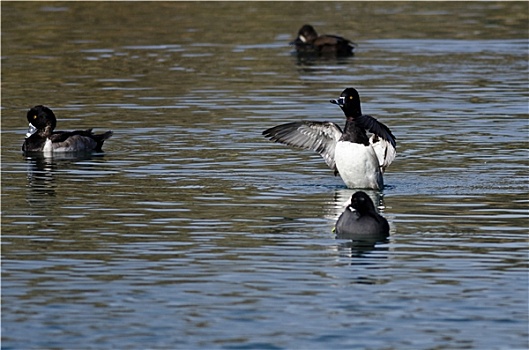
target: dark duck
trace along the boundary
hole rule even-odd
[[[350,202],[343,213],[339,217],[335,226],[335,230],[337,237],[343,239],[361,240],[384,241],[389,235],[389,225],[386,219],[378,213],[372,200],[364,191],[358,191],[353,194]]]
[[[306,24],[301,27],[295,40],[289,44],[295,45],[296,51],[300,54],[334,55],[339,56],[353,56],[353,51],[356,45],[352,42],[342,37],[334,35],[319,35],[311,25]]]
[[[293,122],[273,127],[264,131],[263,135],[270,140],[298,148],[315,151],[321,155],[329,167],[333,170],[335,175],[339,174],[347,187],[382,190],[384,185],[383,178],[384,171],[392,162],[396,155],[396,139],[388,127],[371,116],[362,114],[359,93],[353,88],[348,88],[343,91],[338,99],[329,101],[340,106],[345,115],[346,121],[344,131],[336,124],[331,122],[305,121]],[[370,131],[371,137],[367,135],[366,131]]]
[[[78,152],[102,152],[102,147],[104,142],[114,134],[111,130],[101,134],[93,134],[92,129],[71,131],[54,131],[57,121],[55,116],[52,110],[45,106],[39,105],[30,109],[27,113],[27,119],[29,122],[29,128],[24,142],[22,146],[22,151],[26,153],[35,152],[41,152],[48,155],[55,153]]]

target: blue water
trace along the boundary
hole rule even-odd
[[[528,349],[528,156],[527,3],[310,3],[301,16],[298,3],[116,3],[2,3],[2,349],[104,349],[108,348],[255,349]],[[332,228],[351,193],[317,155],[268,142],[260,133],[268,127],[295,120],[326,120],[343,124],[342,111],[328,102],[351,85],[359,90],[363,111],[389,126],[397,138],[397,157],[385,175],[385,189],[373,194],[391,227],[389,242],[366,247],[335,238]],[[58,129],[114,130],[114,136],[105,143],[104,153],[83,157],[25,158],[20,151],[27,125],[25,110],[38,103],[48,104],[58,116]],[[342,34],[358,43],[356,56],[342,60],[299,61],[288,44],[302,23],[311,22],[323,32]],[[355,22],[337,21],[356,14]]]

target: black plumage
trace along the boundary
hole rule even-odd
[[[371,198],[364,191],[358,191],[353,194],[351,198],[351,202],[346,208],[344,212],[339,217],[335,226],[335,231],[338,238],[357,240],[383,240],[389,236],[389,225],[386,219],[378,213]]]
[[[101,134],[93,134],[92,129],[69,131],[54,131],[57,122],[55,115],[51,109],[45,106],[39,105],[30,109],[27,113],[27,119],[29,123],[29,129],[22,147],[22,152],[41,152],[48,153],[81,152],[101,152],[104,141],[113,135],[112,130]]]

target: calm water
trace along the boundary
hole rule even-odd
[[[524,349],[528,348],[528,24],[529,2],[371,3],[262,3],[22,3],[2,2],[2,349],[96,349],[193,348],[246,349]],[[391,128],[398,141],[398,157],[385,174],[385,187],[379,204],[392,229],[389,242],[363,248],[335,238],[331,229],[351,193],[318,156],[265,141],[260,131],[276,124],[303,119],[344,122],[341,110],[328,102],[349,85],[359,89],[365,113],[377,117]],[[101,154],[88,157],[25,158],[20,151],[27,125],[24,112],[35,104],[47,104],[58,114],[58,129],[90,128],[115,131]],[[356,56],[342,60],[298,61],[288,44],[303,23],[312,23],[319,32],[340,34],[358,43]]]

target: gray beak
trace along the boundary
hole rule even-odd
[[[26,134],[26,138],[28,138],[33,135],[33,134],[37,132],[38,129],[30,123],[29,124],[28,130]]]
[[[345,102],[345,97],[341,97],[335,100],[330,100],[330,104],[331,103],[341,106],[339,107],[343,107]]]

